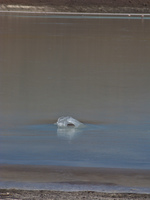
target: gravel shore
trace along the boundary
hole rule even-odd
[[[120,193],[105,193],[89,191],[70,192],[57,191],[39,190],[18,190],[12,189],[8,190],[4,189],[1,189],[0,192],[0,199],[14,200],[18,199],[39,200],[43,200],[41,199],[48,200],[84,200],[82,199],[89,200],[131,200],[146,200],[150,199],[150,194],[146,194]]]

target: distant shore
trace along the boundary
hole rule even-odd
[[[89,13],[150,13],[150,1],[148,0],[138,0],[140,1],[134,0],[117,0],[113,1],[109,0],[106,1],[102,0],[92,0],[94,1],[86,0],[87,1],[79,0],[61,0],[63,1],[57,0],[41,0],[43,1],[37,0],[0,0],[0,11],[22,11],[43,12],[68,12]]]

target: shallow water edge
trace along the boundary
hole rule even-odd
[[[53,166],[44,166],[10,165],[0,165],[0,189],[8,189],[12,188],[19,189],[27,189],[25,190],[33,189],[44,189],[48,190],[69,191],[86,191],[90,190],[95,191],[101,191],[111,192],[115,191],[122,192],[131,192],[135,191],[137,193],[150,193],[150,170],[123,169],[111,168],[99,168],[77,167]]]

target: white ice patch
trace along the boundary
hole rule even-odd
[[[56,121],[56,125],[60,128],[65,128],[71,125],[72,126],[75,128],[78,128],[83,126],[83,123],[82,123],[75,119],[69,116],[63,117],[65,116],[58,118],[57,123]]]

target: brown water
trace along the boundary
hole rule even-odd
[[[66,18],[62,17],[59,18],[51,16],[30,16],[0,15],[0,38],[1,42],[0,69],[0,92],[1,98],[0,102],[1,118],[1,122],[4,123],[8,120],[11,121],[21,121],[52,120],[57,118],[62,115],[70,115],[75,117],[84,121],[110,122],[119,121],[140,121],[144,122],[149,120],[150,108],[149,101],[150,103],[150,69],[149,65],[150,61],[150,20],[145,20],[133,19],[129,20],[123,19],[91,19],[71,17]]]
[[[85,166],[111,166],[150,168],[149,140],[150,134],[150,25],[150,19],[140,19],[137,17],[130,18],[126,17],[107,18],[99,17],[65,16],[22,14],[8,14],[0,13],[0,129],[3,143],[1,147],[2,151],[1,155],[2,159],[2,163],[20,162],[30,164],[37,155],[35,164],[57,164]],[[50,124],[63,115],[69,115],[89,125],[82,132],[84,133],[72,142],[72,146],[59,138],[67,138],[72,139],[76,133],[60,133],[54,125]],[[29,145],[28,151],[33,152],[33,155],[28,153],[25,145]],[[20,153],[17,158],[16,152]],[[71,164],[73,159],[75,164]]]

